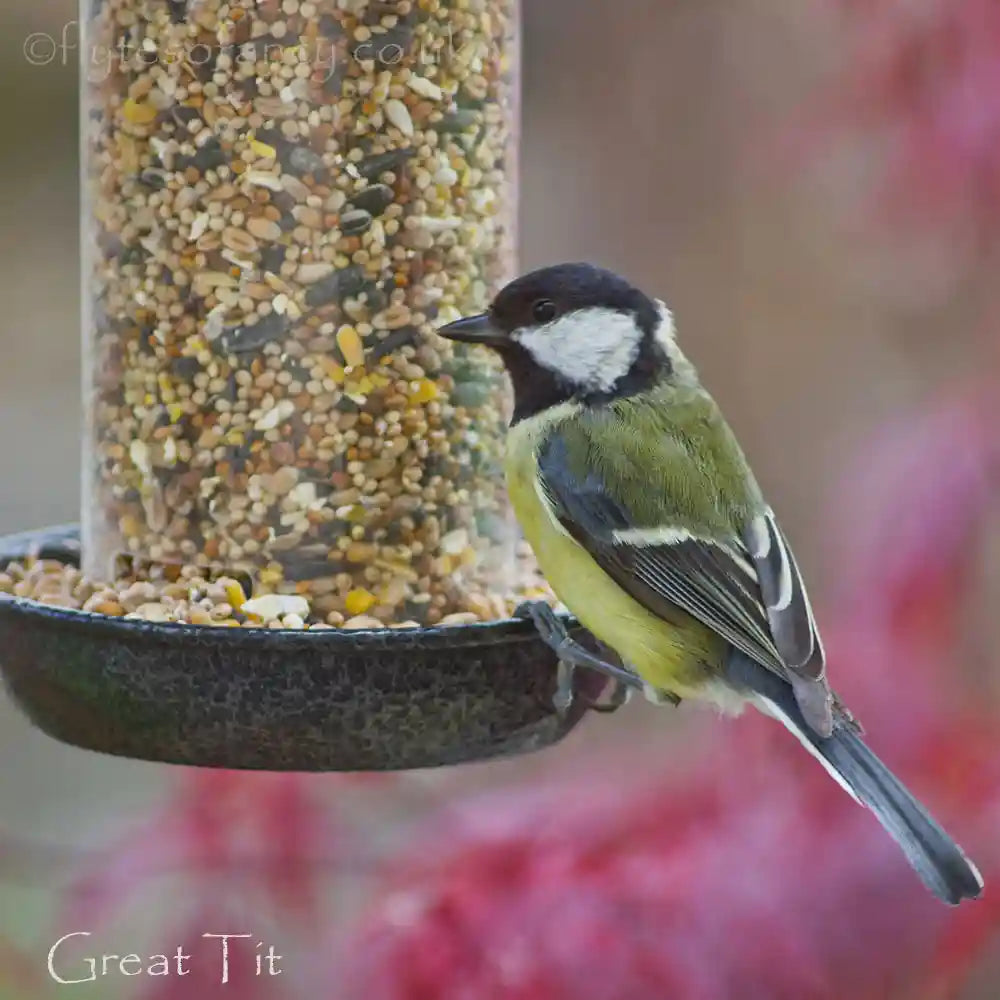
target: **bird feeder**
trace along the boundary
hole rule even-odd
[[[494,291],[514,274],[518,93],[518,0],[83,0],[82,135],[84,406],[82,524],[0,542],[0,564],[9,563],[0,610],[3,666],[11,693],[38,725],[61,740],[107,752],[187,764],[291,770],[404,768],[456,762],[535,748],[562,738],[584,710],[555,711],[556,659],[512,609],[545,589],[518,535],[503,485],[501,455],[510,399],[499,363],[435,336],[437,325],[484,309]]]

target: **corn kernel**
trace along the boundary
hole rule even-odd
[[[228,602],[234,610],[239,611],[245,603],[247,599],[242,587],[237,581],[229,579],[225,581],[224,587]]]
[[[361,338],[354,326],[346,325],[341,327],[336,336],[337,342],[348,367],[360,367],[364,365],[364,350]]]
[[[432,401],[438,397],[439,391],[435,383],[429,379],[424,378],[417,381],[415,385],[411,390],[409,394],[410,401],[414,403],[424,403]]]
[[[348,594],[345,601],[345,607],[349,615],[354,616],[365,614],[369,609],[377,603],[376,597],[366,590],[362,589],[355,589]]]
[[[151,123],[156,117],[158,112],[152,105],[129,98],[124,103],[123,112],[126,119],[134,124],[138,124],[143,125]]]
[[[266,143],[260,141],[252,137],[249,141],[249,145],[252,151],[260,158],[273,159],[277,158],[277,152],[274,147]]]

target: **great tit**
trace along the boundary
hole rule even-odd
[[[629,669],[610,664],[573,641],[547,605],[532,605],[532,618],[564,662],[603,670],[623,685],[636,681],[671,700],[700,699],[733,713],[750,704],[783,723],[857,801],[871,809],[926,885],[939,898],[951,904],[980,895],[984,884],[975,865],[861,739],[859,725],[828,686],[823,645],[793,553],[733,434],[678,345],[671,311],[618,275],[582,262],[534,270],[503,287],[486,313],[457,320],[439,330],[446,339],[489,346],[502,357],[515,391],[505,462],[508,489],[518,520],[553,591],[583,626],[616,653]]]

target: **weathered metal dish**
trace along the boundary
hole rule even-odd
[[[598,674],[578,671],[575,682],[578,697],[563,716],[553,708],[557,661],[527,621],[513,620],[471,625],[407,630],[297,632],[260,629],[224,629],[111,618],[0,595],[0,669],[10,696],[36,726],[59,741],[108,754],[183,765],[277,771],[379,771],[437,766],[517,754],[558,743],[580,720],[606,684]],[[76,564],[80,550],[77,526],[66,526],[0,538],[0,566],[29,553]]]

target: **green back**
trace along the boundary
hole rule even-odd
[[[618,400],[606,406],[591,408],[561,426],[573,472],[582,479],[590,472],[600,475],[606,487],[630,513],[636,528],[668,527],[686,530],[699,537],[726,538],[738,533],[741,527],[765,505],[738,443],[711,397],[699,387],[663,384],[650,393]]]

